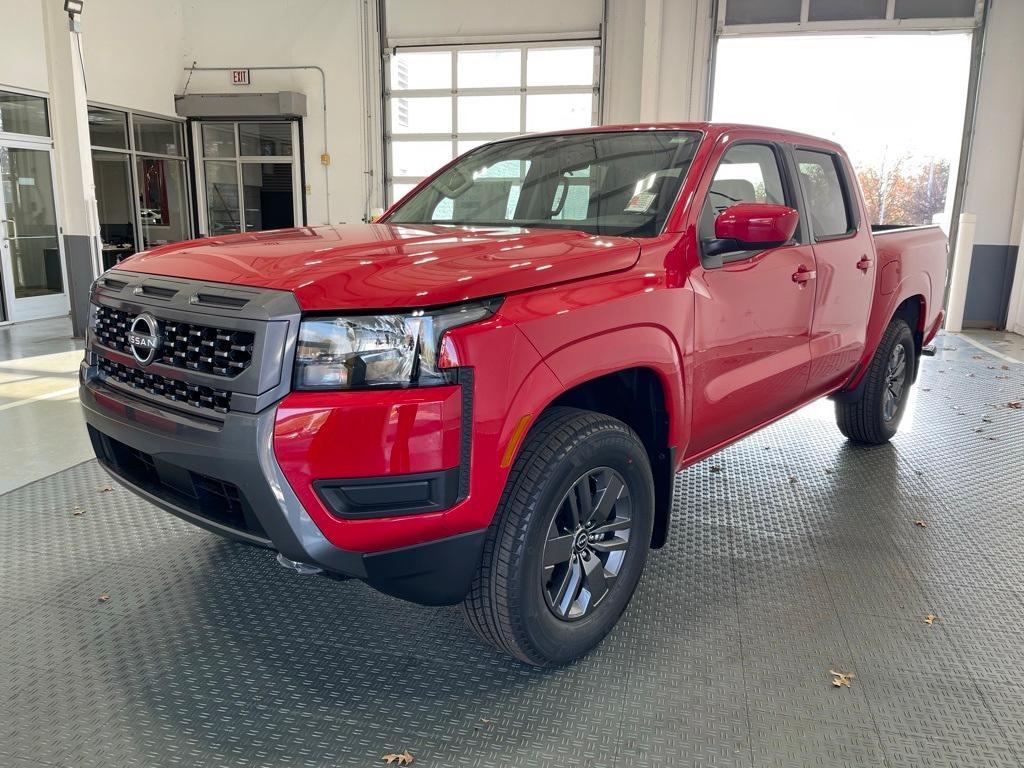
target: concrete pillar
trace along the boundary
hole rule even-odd
[[[68,279],[68,291],[74,335],[83,337],[88,315],[88,288],[101,269],[101,246],[88,125],[86,80],[83,68],[82,40],[79,32],[73,31],[61,0],[41,0],[43,12],[43,27],[48,76],[51,134],[54,141],[57,172],[57,191],[62,217],[62,232]]]

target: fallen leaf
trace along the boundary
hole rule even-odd
[[[932,614],[928,614],[925,618],[925,623],[930,626],[939,618],[937,615]]]
[[[1020,410],[1024,405],[1019,401],[1012,401],[1007,403],[1007,407],[1011,409]]]
[[[985,416],[980,420],[985,423],[991,423],[994,421],[989,417]]]
[[[109,485],[105,485],[98,488],[99,493],[111,492],[113,491],[113,487]]]
[[[850,687],[855,673],[846,673],[829,670],[829,673],[833,676],[832,685],[836,687],[844,687],[842,686]]]
[[[798,483],[798,478],[794,476],[790,476],[789,478],[789,482],[790,484],[794,484]]]
[[[922,388],[921,391],[924,392],[930,392],[931,390],[931,388]]]
[[[924,471],[920,469],[915,469],[914,471],[917,476],[919,477],[923,477],[924,475]]]
[[[1010,379],[1010,376],[1007,376],[1002,375],[994,377],[997,380],[1006,380]]]
[[[407,765],[411,765],[414,761],[414,756],[406,750],[402,753],[391,753],[383,755],[381,759],[388,764],[396,764],[400,766]]]
[[[70,514],[73,516],[82,516],[86,511],[80,507],[75,506]]]
[[[976,360],[985,360],[984,356],[978,355],[972,355],[971,359]]]
[[[1000,366],[1001,370],[1007,371],[1011,370],[1010,369],[1009,365],[1004,364]]]
[[[107,602],[111,600],[111,598],[109,594],[104,593],[98,596],[98,602]]]
[[[720,466],[714,465],[710,467],[710,472],[715,473],[719,473],[723,470]]]
[[[833,469],[829,467],[825,467],[824,470],[825,474],[833,474]]]
[[[927,528],[928,524],[925,520],[921,519],[918,519],[914,521],[914,525],[915,525],[922,528]]]

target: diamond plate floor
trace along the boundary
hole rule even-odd
[[[842,441],[825,403],[796,414],[679,476],[671,544],[652,555],[638,595],[617,630],[594,654],[569,668],[545,672],[528,669],[484,648],[464,629],[456,610],[414,607],[380,595],[360,584],[293,575],[276,565],[270,553],[221,541],[108,486],[102,471],[92,461],[0,496],[0,766],[373,766],[385,752],[411,751],[418,766],[1019,766],[1024,764],[1024,714],[1018,677],[1024,665],[1024,520],[1020,506],[1024,465],[1024,413],[1005,404],[1024,398],[1024,368],[981,354],[952,355],[948,338],[943,359],[926,360],[907,429],[887,448],[855,448]],[[850,688],[831,686],[829,669],[855,674]]]

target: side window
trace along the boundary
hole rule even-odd
[[[699,227],[701,240],[714,237],[714,220],[721,212],[738,203],[744,202],[786,204],[785,193],[777,157],[771,146],[761,144],[738,144],[730,147],[723,156],[714,176],[702,209]]]
[[[817,239],[844,235],[854,228],[848,213],[849,208],[843,185],[840,178],[839,159],[831,153],[797,149],[795,155],[801,186],[816,240]]]

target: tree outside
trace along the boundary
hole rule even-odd
[[[857,169],[857,174],[863,193],[871,224],[925,225],[933,223],[934,215],[944,212],[949,175],[949,161],[945,159],[915,157],[908,153],[892,159],[885,155],[875,164]]]

